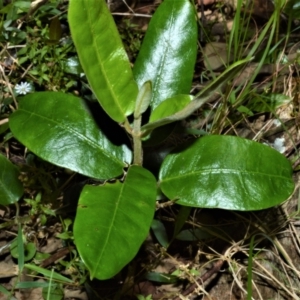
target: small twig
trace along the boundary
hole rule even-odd
[[[0,120],[0,126],[4,124],[8,123],[9,119],[7,118]]]
[[[122,0],[125,5],[129,10],[131,12],[134,14],[134,13],[133,9],[129,6],[125,0]]]
[[[33,65],[34,64],[30,64],[25,70],[23,74],[22,73],[21,78],[24,78]]]
[[[142,17],[150,18],[153,16],[151,15],[146,14],[130,13],[110,13],[113,15],[127,16]]]
[[[48,258],[43,261],[40,266],[43,268],[44,268],[50,265],[56,261],[62,258],[66,255],[71,252],[72,248],[73,249],[75,248],[71,246],[72,247],[65,247],[60,249],[55,253]]]

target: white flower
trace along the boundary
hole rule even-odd
[[[31,84],[27,82],[21,82],[21,83],[16,85],[15,88],[16,93],[20,95],[22,94],[24,95],[28,93],[32,90]]]
[[[277,127],[281,125],[283,123],[281,122],[277,119],[274,119],[273,122],[273,124]]]
[[[284,147],[285,139],[283,138],[276,138],[273,145],[274,148],[281,153],[284,153],[286,149],[285,145]]]

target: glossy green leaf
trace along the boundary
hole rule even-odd
[[[182,110],[185,107],[192,101],[194,97],[190,95],[177,95],[175,96],[167,99],[163,101],[155,108],[151,114],[149,122],[150,121],[151,122],[173,115],[178,112]]]
[[[268,208],[280,204],[290,196],[294,188],[294,183],[292,177],[292,168],[290,162],[282,155],[272,148],[253,141],[231,136],[213,136],[204,137],[175,151],[167,156],[162,165],[159,176],[161,190],[169,199],[180,198],[176,203],[187,206],[213,208],[221,208],[231,210],[258,210]]]
[[[102,0],[94,1],[92,4],[90,0],[70,0],[68,16],[72,37],[80,59],[81,64],[87,77],[93,91],[101,105],[110,117],[117,122],[124,122],[126,116],[133,113],[138,90],[137,85],[133,78],[131,67],[120,37],[113,19],[107,5],[106,1]]]
[[[189,0],[165,0],[157,9],[150,22],[133,70],[135,79],[140,87],[145,82],[151,79],[153,87],[153,96],[151,104],[152,109],[156,108],[162,101],[175,95],[180,94],[188,94],[190,91],[194,70],[194,66],[197,52],[197,26],[195,10]]]
[[[11,130],[16,138],[34,153],[43,159],[57,165],[94,178],[103,179],[112,178],[121,175],[126,164],[131,162],[131,152],[127,147],[113,145],[100,130],[88,111],[80,98],[67,94],[56,92],[41,92],[39,93],[29,94],[21,99],[18,110],[11,115],[9,123]]]
[[[208,101],[212,100],[217,97],[223,87],[233,78],[237,75],[251,59],[252,58],[247,58],[237,62],[233,64],[229,67],[220,75],[208,85],[200,91],[192,101],[181,110],[172,115],[163,118],[149,123],[141,127],[142,130],[147,132],[164,125],[177,121],[185,119],[198,109]]]
[[[119,272],[136,254],[147,235],[154,215],[156,195],[156,181],[153,175],[145,169],[139,166],[131,166],[123,183],[118,181],[111,184],[107,183],[102,186],[85,186],[80,197],[74,227],[74,236],[76,245],[80,255],[90,273],[90,278],[106,279],[110,278]]]
[[[3,205],[7,205],[12,204],[18,201],[23,194],[23,188],[22,184],[18,178],[19,176],[19,172],[16,166],[15,166],[7,159],[2,155],[0,153],[0,204]]]

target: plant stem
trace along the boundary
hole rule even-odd
[[[142,166],[143,161],[142,160],[143,155],[142,150],[141,131],[141,114],[138,118],[134,118],[133,128],[132,132],[133,142],[133,147],[134,157],[133,164],[137,165]]]

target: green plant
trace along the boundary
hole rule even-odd
[[[20,78],[29,82],[32,90],[33,84],[54,91],[66,91],[76,83],[72,75],[79,75],[80,72],[75,72],[74,59],[71,62],[70,52],[74,52],[75,49],[71,40],[63,36],[62,23],[67,14],[63,14],[56,8],[62,6],[59,0],[50,1],[41,5],[43,3],[32,3],[32,1],[23,1],[18,0],[10,2],[3,7],[3,2],[0,3],[0,43],[3,43],[3,50],[0,55],[5,62],[5,66],[14,70],[13,76],[10,76],[10,83],[20,82]],[[27,22],[22,22],[25,18]],[[9,41],[9,45],[4,43]],[[8,87],[4,90],[8,91]]]
[[[38,84],[46,87],[47,90],[54,90],[52,91],[60,90],[64,91],[69,89],[74,84],[74,80],[67,74],[69,62],[67,58],[68,55],[74,48],[71,40],[66,38],[60,42],[62,35],[61,22],[55,17],[48,26],[44,24],[38,19],[36,19],[36,26],[32,29],[30,25],[26,27],[27,39],[26,45],[18,51],[18,62],[20,66],[28,68],[28,76]]]
[[[27,204],[31,206],[31,208],[29,214],[32,216],[39,215],[40,221],[42,225],[46,224],[47,218],[47,216],[55,216],[55,212],[47,205],[42,202],[42,197],[41,193],[38,193],[35,198],[36,199],[24,199]]]
[[[120,124],[131,138],[132,150],[124,144],[118,145],[112,143],[97,124],[83,100],[75,96],[58,92],[43,92],[30,94],[21,99],[18,110],[10,116],[10,128],[14,136],[30,150],[45,160],[95,179],[103,180],[100,184],[86,185],[81,192],[73,230],[76,247],[92,278],[107,279],[119,272],[136,254],[147,235],[153,219],[158,191],[165,197],[184,207],[200,207],[236,210],[258,210],[278,205],[288,198],[294,187],[291,164],[284,156],[267,146],[251,141],[232,136],[210,135],[184,143],[174,149],[169,148],[162,153],[158,153],[162,158],[158,163],[159,169],[158,180],[143,164],[145,146],[159,144],[173,132],[176,122],[185,119],[223,89],[251,58],[246,58],[235,63],[194,97],[189,95],[197,50],[197,26],[194,8],[188,0],[165,0],[156,11],[151,21],[133,69],[130,65],[112,17],[103,0],[91,7],[88,0],[72,0],[69,7],[69,21],[72,35],[82,66],[94,93],[102,107],[112,120]],[[16,202],[21,195],[21,189],[13,198],[9,191],[15,187],[11,186],[5,192],[2,203],[7,204]],[[183,211],[175,232],[180,230],[186,212]],[[149,123],[142,119],[149,112]]]

